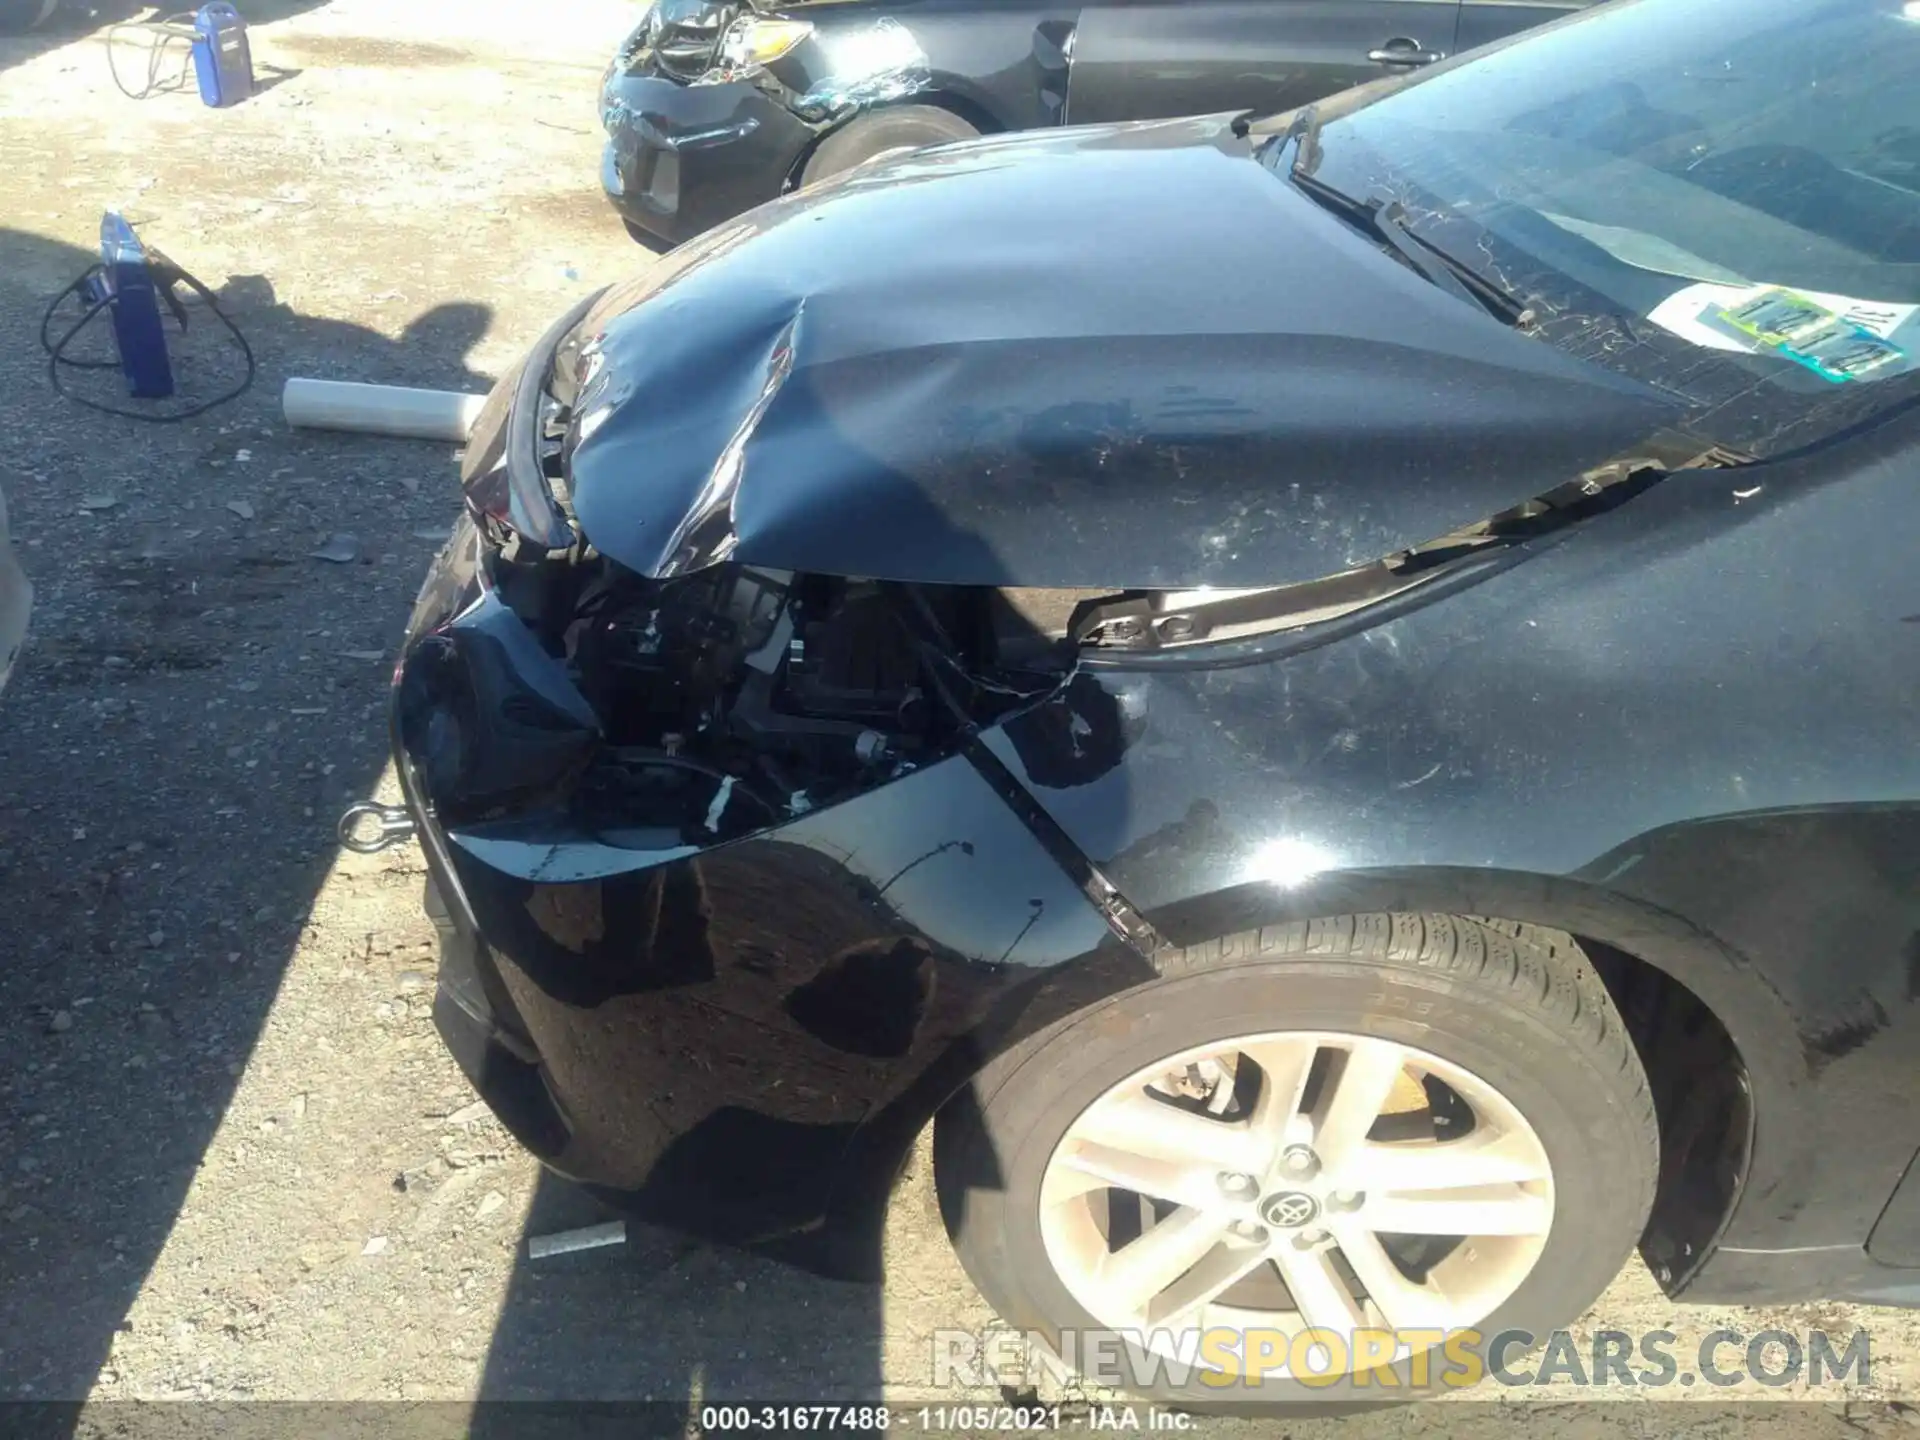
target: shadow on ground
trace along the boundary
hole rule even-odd
[[[877,1285],[818,1279],[771,1260],[704,1245],[629,1220],[625,1246],[530,1260],[524,1240],[496,1326],[478,1397],[486,1401],[648,1401],[675,1407],[695,1419],[704,1404],[873,1404],[882,1401],[881,1290]],[[546,1236],[601,1223],[617,1215],[575,1186],[543,1174],[525,1224],[527,1237]],[[475,1436],[504,1436],[513,1431],[518,1405],[476,1411]]]
[[[90,1389],[204,1159],[336,850],[331,825],[346,803],[371,793],[385,762],[385,668],[434,545],[426,520],[450,521],[454,498],[444,448],[288,431],[275,412],[286,374],[346,375],[484,390],[464,359],[491,317],[483,305],[445,306],[419,317],[400,344],[360,327],[302,316],[277,303],[266,280],[243,276],[222,287],[227,307],[260,356],[259,380],[243,399],[183,425],[149,425],[92,414],[55,399],[32,341],[0,354],[0,482],[38,599],[26,651],[0,703],[0,1396],[78,1398]],[[46,304],[91,258],[69,247],[0,228],[0,334],[32,336]],[[225,385],[237,360],[200,315],[178,355],[186,395]],[[75,376],[75,389],[127,404],[114,371]],[[341,536],[335,560],[313,557],[324,540]]]
[[[373,792],[386,762],[385,685],[390,658],[453,497],[445,448],[287,430],[276,408],[289,373],[468,389],[487,387],[464,361],[491,318],[483,305],[445,305],[418,316],[400,340],[288,310],[263,276],[205,276],[260,358],[258,380],[241,400],[181,425],[151,425],[86,412],[54,396],[37,346],[0,352],[0,480],[38,600],[27,648],[0,705],[0,1271],[0,1399],[75,1401],[113,1374],[112,1348],[203,1167],[337,853],[332,824],[344,805]],[[653,1400],[684,1409],[708,1399],[851,1403],[881,1399],[879,1288],[822,1281],[769,1260],[702,1245],[635,1223],[627,1246],[530,1262],[523,1239],[486,1357],[479,1399],[552,1402]],[[47,306],[93,259],[74,247],[0,228],[0,333],[32,336]],[[198,310],[173,356],[187,401],[226,387],[239,363],[222,332]],[[525,1229],[529,1237],[597,1221],[612,1213],[572,1185],[543,1175]],[[78,394],[128,404],[115,370],[68,376]],[[111,358],[104,328],[75,344],[76,357]],[[324,540],[352,536],[350,561],[315,559]],[[526,1418],[510,1407],[476,1412],[476,1429]]]

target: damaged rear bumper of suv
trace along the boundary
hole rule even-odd
[[[666,245],[678,244],[779,195],[819,131],[751,82],[691,86],[656,74],[631,75],[611,72],[603,92],[602,119],[609,136],[602,155],[602,187],[625,222]]]
[[[798,180],[803,162],[817,141],[868,107],[913,95],[932,85],[927,57],[905,25],[883,16],[826,40],[804,16],[810,7],[797,3],[789,16],[730,0],[664,0],[652,7],[616,56],[603,85],[600,116],[609,137],[602,160],[602,187],[629,227],[668,245],[678,244],[779,196]]]

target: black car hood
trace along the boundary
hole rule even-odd
[[[574,511],[587,538],[625,566],[659,579],[730,559],[776,568],[921,582],[1077,588],[1259,586],[1307,580],[1423,542],[1527,499],[1617,455],[1680,413],[1680,402],[1514,333],[1381,253],[1256,161],[1224,116],[989,139],[883,160],[771,205],[673,252],[642,278],[606,293],[562,352],[573,409],[564,455]]]

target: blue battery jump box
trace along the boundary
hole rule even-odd
[[[175,394],[175,383],[161,316],[162,282],[155,275],[151,256],[120,213],[107,211],[101,224],[101,267],[86,283],[87,300],[96,304],[104,303],[111,321],[122,370],[132,397],[147,399],[165,398]]]
[[[218,296],[203,283],[142,241],[120,212],[108,210],[101,221],[100,261],[62,291],[41,317],[40,341],[48,357],[48,375],[54,392],[85,407],[110,414],[163,422],[180,422],[198,416],[243,394],[257,376],[257,359],[243,334],[221,307]],[[62,380],[64,371],[120,371],[131,396],[139,400],[165,399],[176,395],[176,373],[168,348],[163,310],[169,311],[183,336],[189,330],[189,311],[179,292],[183,288],[199,296],[202,311],[223,326],[245,365],[245,375],[221,394],[164,412],[122,406],[71,390]],[[117,358],[78,358],[68,353],[70,346],[103,314],[110,322]],[[84,312],[62,324],[58,311],[71,297],[77,297]]]
[[[222,108],[242,102],[254,94],[255,80],[246,23],[232,4],[219,0],[202,6],[194,15],[192,50],[195,71],[201,98],[208,107]]]

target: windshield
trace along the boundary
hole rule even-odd
[[[1483,237],[1474,260],[1517,254],[1522,278],[1550,293],[1545,274],[1568,282],[1561,308],[1591,308],[1591,296],[1689,346],[1741,360],[1793,390],[1886,383],[1920,366],[1920,0],[1617,0],[1585,16],[1455,63],[1325,125],[1317,177],[1348,192],[1393,192],[1413,211],[1470,220]]]

